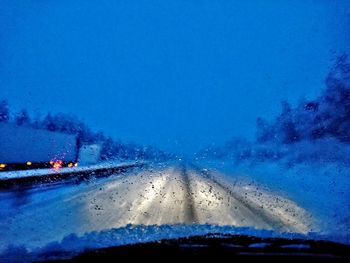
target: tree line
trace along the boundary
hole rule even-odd
[[[170,154],[161,151],[151,146],[145,146],[132,143],[123,143],[105,135],[102,131],[95,132],[88,127],[85,123],[72,114],[59,113],[55,114],[48,113],[42,118],[32,118],[26,109],[22,109],[17,113],[11,114],[9,105],[6,100],[0,100],[0,123],[12,123],[18,126],[28,127],[36,129],[41,129],[50,131],[76,135],[82,143],[98,143],[102,145],[101,156],[101,160],[117,159],[131,159],[136,160],[140,159],[153,160],[164,160],[172,157]]]
[[[244,138],[233,138],[224,145],[216,147],[209,147],[201,151],[197,156],[221,159],[233,159],[239,162],[243,160],[255,160],[262,161],[275,159],[276,160],[286,158],[293,159],[293,161],[314,160],[334,161],[337,159],[350,163],[350,65],[347,54],[336,57],[335,62],[325,80],[325,89],[323,89],[319,96],[314,99],[308,100],[303,99],[294,107],[287,101],[282,101],[281,111],[273,120],[268,121],[262,117],[257,118],[256,133],[255,141],[249,141]]]
[[[270,123],[266,121],[262,118],[258,118],[257,123],[257,142],[262,143],[272,141],[284,144],[290,144],[305,140],[316,140],[328,137],[335,138],[341,142],[350,143],[350,66],[346,54],[338,57],[333,67],[325,80],[326,88],[319,97],[312,100],[302,100],[296,107],[292,107],[287,101],[283,101],[281,113]]]

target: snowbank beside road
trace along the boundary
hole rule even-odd
[[[266,162],[251,164],[247,164],[236,166],[230,161],[223,161],[207,162],[204,166],[201,162],[201,166],[208,168],[209,172],[222,176],[224,176],[234,184],[245,183],[253,185],[256,184],[263,186],[280,195],[292,200],[313,215],[314,220],[316,220],[322,234],[335,236],[342,236],[342,239],[350,241],[350,182],[349,178],[350,172],[350,168],[340,164],[311,163],[307,164],[297,164],[292,167],[288,167],[280,162]]]
[[[144,164],[144,162],[122,162],[115,161],[111,162],[104,162],[97,164],[93,165],[89,165],[78,167],[73,167],[69,168],[67,167],[56,169],[51,168],[49,169],[44,169],[24,170],[18,171],[0,172],[0,181],[3,180],[15,179],[19,178],[42,177],[58,174],[67,174],[74,173],[87,172],[91,171],[92,172],[96,170],[101,169],[115,168],[127,166],[140,165]]]

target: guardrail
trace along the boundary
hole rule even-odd
[[[19,177],[5,178],[0,178],[0,189],[12,188],[15,187],[28,186],[38,184],[47,184],[62,181],[62,182],[71,181],[75,183],[92,178],[97,178],[106,177],[113,174],[118,173],[123,173],[128,171],[134,168],[138,168],[142,167],[146,165],[145,163],[134,163],[132,164],[125,164],[113,166],[95,168],[93,169],[80,170],[65,172],[61,172],[59,171],[46,174]]]

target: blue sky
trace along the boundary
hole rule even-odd
[[[184,0],[171,1],[159,0],[118,1],[68,0],[0,0],[0,98],[6,98],[14,108],[27,107],[34,115],[49,112],[72,112],[84,120],[92,127],[122,140],[155,145],[161,149],[184,153],[190,153],[210,144],[220,144],[234,136],[254,137],[256,117],[261,116],[271,118],[280,110],[280,99],[287,99],[296,104],[299,98],[316,96],[323,87],[323,82],[335,53],[349,51],[350,1],[307,0],[279,1],[238,1],[212,0],[208,1]]]

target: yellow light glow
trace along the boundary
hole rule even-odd
[[[29,166],[32,165],[32,162],[28,161],[25,163]]]
[[[6,164],[0,164],[0,168],[5,168],[6,166]]]
[[[69,162],[68,167],[72,168],[70,167],[73,167],[73,163],[70,163]]]
[[[61,165],[57,163],[54,163],[53,166],[54,169],[58,169],[61,168]]]

